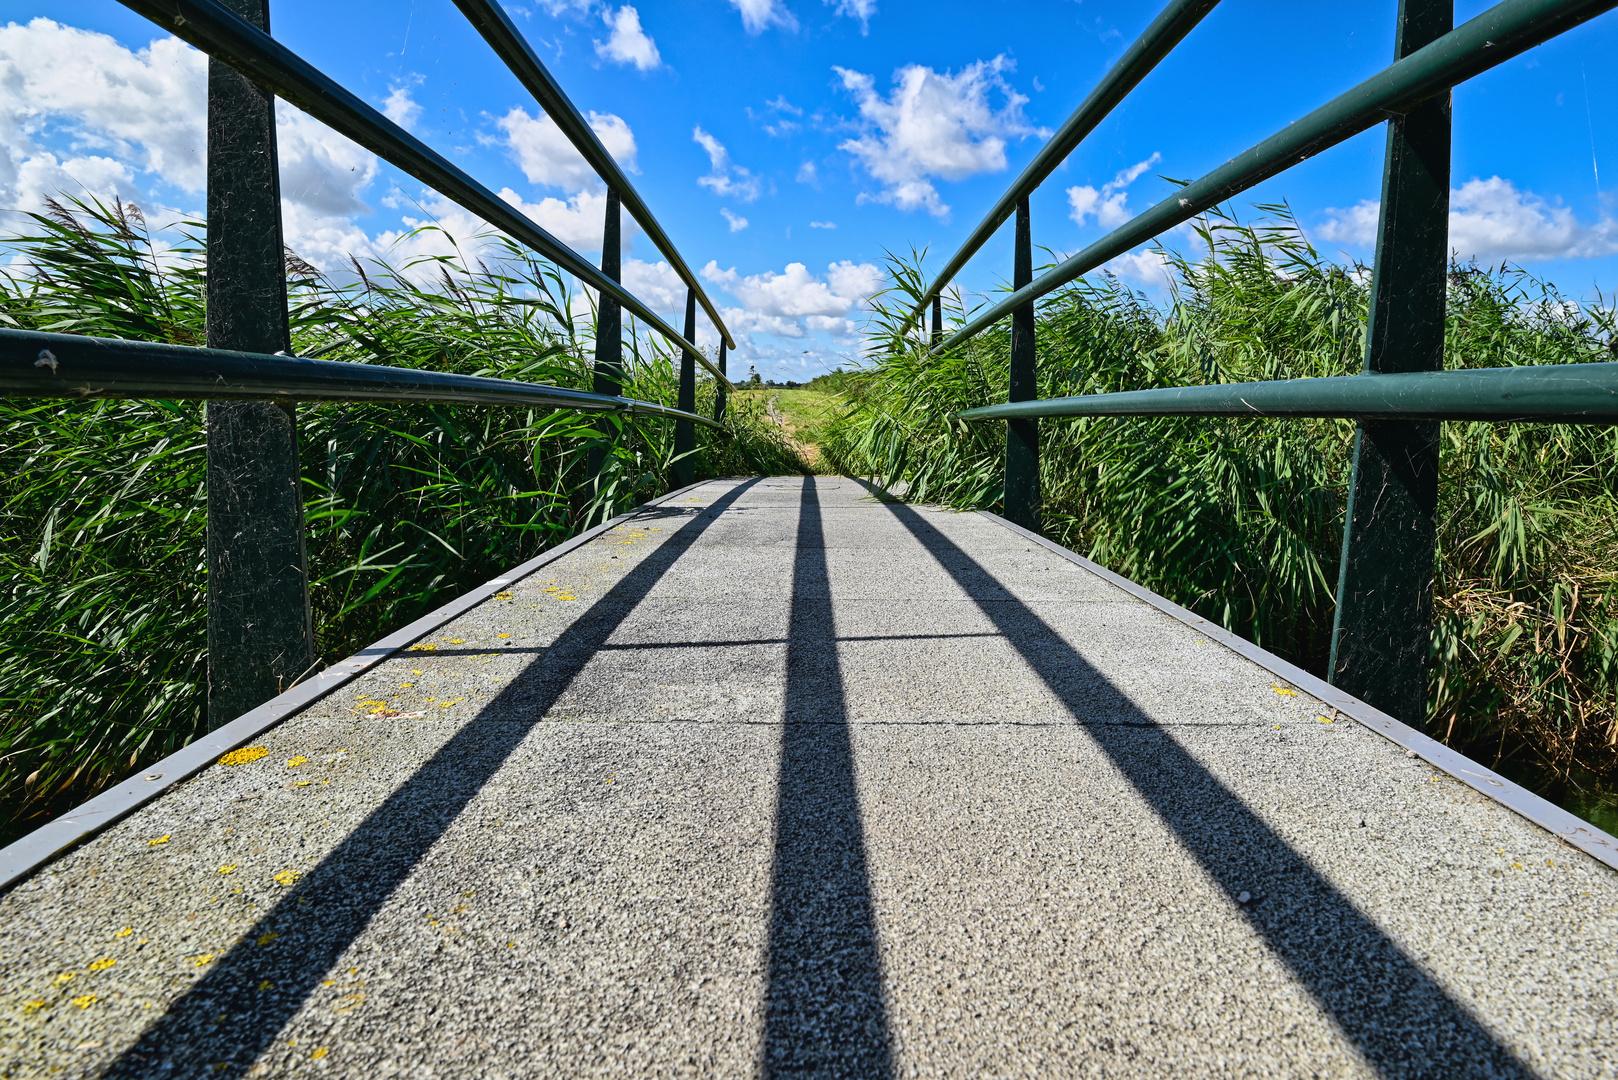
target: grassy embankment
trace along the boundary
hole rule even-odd
[[[1618,747],[1618,427],[1449,423],[1443,425],[1439,548],[1427,731],[1609,829],[1617,829]],[[1049,536],[1317,673],[1325,673],[1354,425],[1343,421],[1165,418],[1044,420],[1041,425],[1044,514]],[[1160,310],[1106,276],[1075,283],[1040,302],[1037,327],[1041,397],[1163,386],[1353,374],[1361,368],[1367,279],[1318,256],[1279,207],[1263,207],[1275,219],[1251,226],[1214,218],[1202,230],[1207,260],[1176,260],[1172,302]],[[995,507],[1001,496],[1004,424],[950,422],[954,411],[1006,399],[1008,341],[1003,324],[953,355],[932,359],[893,332],[923,280],[916,264],[894,263],[894,286],[877,315],[885,346],[864,370],[832,380],[847,403],[819,432],[822,467],[906,484],[908,497],[962,507]],[[1450,278],[1446,368],[1612,361],[1618,346],[1611,309],[1578,307],[1519,270],[1455,266]]]
[[[749,407],[761,409],[768,420],[776,426],[807,464],[819,471],[823,470],[818,443],[826,437],[828,424],[835,416],[842,399],[836,391],[825,387],[824,377],[804,387],[779,389],[769,388],[741,390],[735,394],[736,400],[747,403]]]
[[[201,402],[0,401],[0,708],[0,842],[193,739],[203,729],[205,500]],[[310,574],[318,653],[327,662],[338,659],[470,587],[670,485],[672,423],[663,420],[491,407],[324,405],[300,407]],[[580,313],[553,268],[510,246],[497,264],[439,260],[407,267],[355,266],[360,281],[339,286],[289,256],[295,354],[591,387],[592,320]],[[204,248],[194,237],[165,252],[132,206],[105,211],[77,206],[34,219],[33,235],[10,241],[31,267],[0,278],[0,326],[188,344],[204,341]],[[800,472],[807,467],[758,403],[736,402],[727,437],[698,427],[699,476]],[[654,341],[636,337],[628,395],[673,405],[678,378],[670,356]],[[607,451],[600,487],[588,485],[583,462],[592,446]],[[699,410],[712,412],[712,381],[699,384]]]

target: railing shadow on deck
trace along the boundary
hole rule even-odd
[[[174,1069],[177,1075],[198,1071],[198,1062],[223,1063],[222,1076],[241,1076],[301,1009],[329,971],[556,700],[634,608],[725,508],[756,483],[756,479],[737,484],[677,531],[572,624],[571,632],[548,653],[549,662],[512,681],[482,712],[520,713],[532,719],[496,723],[469,721],[362,822],[195,984],[170,1006],[108,1070],[107,1077],[144,1077]],[[256,948],[254,942],[266,932],[281,938],[273,951]],[[215,1022],[222,1013],[232,1017],[230,1025]],[[265,980],[273,980],[273,988],[258,990]]]
[[[1060,635],[977,562],[909,506],[883,497],[882,501],[979,608],[1163,822],[1213,882],[1234,900],[1242,890],[1262,892],[1262,902],[1240,908],[1249,924],[1376,1071],[1385,1077],[1531,1077],[1536,1075],[1374,923],[1159,724],[1136,707]],[[1095,719],[1099,690],[1108,700],[1107,719]],[[1161,735],[1144,744],[1140,729],[1155,728]]]
[[[794,1075],[884,1077],[892,1075],[890,1038],[869,876],[819,506],[814,477],[804,477],[797,529],[786,659],[786,677],[778,784],[762,1066],[765,1076]]]

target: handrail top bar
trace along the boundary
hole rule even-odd
[[[1015,211],[1017,202],[1038,187],[1197,24],[1218,4],[1220,0],[1172,0],[1079,105],[998,200],[923,293],[901,329],[905,329],[921,315],[932,298],[940,293]]]
[[[1590,363],[1357,375],[1135,390],[1006,403],[960,411],[951,418],[968,421],[1048,417],[1155,416],[1209,416],[1370,419],[1410,419],[1602,423],[1618,423],[1618,361]]]
[[[1506,0],[1367,79],[1199,179],[1189,184],[980,313],[928,352],[935,354],[961,344],[1024,304],[1029,303],[1248,188],[1433,96],[1617,6],[1618,0]]]
[[[698,280],[628,178],[499,3],[494,0],[455,0],[455,4],[606,184],[618,191],[622,206],[637,221],[683,282],[696,293],[699,302],[729,348],[736,349],[736,342]]]
[[[716,377],[724,377],[693,342],[689,341],[635,296],[459,168],[266,33],[213,0],[120,0],[125,6],[241,72],[291,104],[448,197],[591,286],[614,297],[625,308],[667,338],[685,347]]]
[[[37,331],[0,329],[0,396],[37,398],[252,399],[287,401],[404,402],[536,406],[663,416],[694,421],[723,431],[725,426],[701,415],[650,402],[539,383],[386,366]]]

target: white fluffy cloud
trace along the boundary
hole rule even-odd
[[[1552,203],[1532,192],[1520,190],[1510,181],[1497,176],[1486,179],[1473,178],[1451,192],[1449,247],[1457,257],[1486,263],[1503,261],[1530,262],[1561,258],[1596,258],[1618,253],[1618,220],[1605,216],[1593,223],[1580,222],[1570,208]],[[1367,248],[1375,246],[1380,204],[1367,200],[1347,209],[1331,209],[1318,234],[1328,241]]]
[[[562,188],[567,191],[605,191],[604,184],[547,114],[536,119],[521,108],[514,108],[496,123],[505,133],[511,150],[526,178],[533,183]],[[616,115],[590,112],[589,119],[592,129],[612,157],[627,171],[634,172],[637,149],[633,133],[626,122]]]
[[[413,98],[408,85],[398,85],[393,88],[383,104],[382,111],[387,118],[409,131],[414,131],[423,109]]]
[[[908,209],[924,208],[937,217],[949,212],[932,183],[932,178],[957,180],[980,173],[1006,169],[1006,139],[1037,133],[1024,119],[1022,108],[1028,99],[1011,88],[1004,75],[1015,66],[1002,55],[991,60],[976,62],[954,75],[911,63],[895,73],[893,91],[886,99],[876,91],[873,77],[840,67],[834,69],[858,106],[864,133],[839,145],[856,158],[883,187],[879,194],[859,197]],[[997,110],[992,101],[997,94],[1002,103]]]
[[[693,140],[702,147],[710,159],[711,169],[709,175],[699,178],[698,184],[709,188],[718,195],[736,199],[742,202],[753,202],[762,194],[762,180],[747,169],[732,162],[726,148],[713,136],[697,125],[693,131]]]
[[[25,25],[13,23],[0,28],[0,183],[0,206],[35,211],[57,191],[136,195],[134,170],[189,194],[202,191],[205,180],[206,57],[174,37],[160,39],[135,52],[107,36],[36,18]],[[64,152],[44,145],[49,136],[65,137],[71,148]]]
[[[875,14],[877,9],[876,0],[825,0],[826,4],[833,5],[836,15],[852,18],[859,21],[862,35],[868,34],[870,18]]]
[[[753,328],[774,327],[766,332],[798,337],[805,330],[834,331],[843,336],[853,332],[849,314],[866,308],[872,295],[883,286],[883,272],[873,264],[843,261],[830,264],[823,279],[811,273],[803,263],[789,263],[783,271],[743,276],[734,269],[722,269],[712,260],[700,271],[705,279],[723,288],[743,304]],[[779,329],[789,323],[794,329],[789,333]]]
[[[798,30],[798,23],[795,17],[786,7],[782,0],[730,0],[731,4],[740,12],[746,33],[757,35],[772,26],[778,26],[785,30],[794,31]]]
[[[1081,225],[1093,216],[1103,228],[1111,229],[1126,223],[1132,216],[1127,207],[1127,188],[1151,167],[1161,160],[1161,153],[1153,153],[1151,157],[1119,172],[1099,190],[1091,186],[1077,186],[1067,189],[1071,219]]]
[[[292,106],[277,100],[277,145],[284,201],[301,205],[322,215],[347,215],[368,213],[370,209],[360,197],[378,174],[378,161],[375,156]]]
[[[602,12],[602,19],[612,31],[606,42],[595,41],[597,55],[623,64],[631,64],[641,71],[654,70],[662,64],[655,42],[642,29],[637,8],[626,5],[613,12],[610,7]]]
[[[729,231],[733,233],[746,229],[749,225],[748,219],[742,216],[736,214],[727,208],[721,208],[721,214],[726,220],[729,226]]]
[[[687,288],[679,276],[666,261],[650,263],[637,259],[624,261],[621,278],[625,287],[655,311],[669,315],[683,313]]]
[[[175,218],[182,212],[165,210],[176,198],[189,198],[194,213],[206,181],[206,56],[175,38],[160,39],[133,51],[109,37],[42,19],[0,27],[0,159],[0,207],[36,211],[55,194],[117,196]],[[348,251],[369,252],[366,236],[347,219],[370,211],[362,196],[378,175],[378,161],[372,154],[280,101],[276,104],[285,234],[288,244],[321,267],[343,261]],[[398,118],[408,118],[413,104],[402,86],[391,95],[386,106]]]

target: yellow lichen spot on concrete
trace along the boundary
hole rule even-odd
[[[23,1004],[23,1008],[25,1013],[31,1014],[40,1010],[46,1005],[46,1001],[41,998],[36,1000],[28,1001]]]
[[[1316,717],[1319,722],[1328,724],[1333,723],[1333,718],[1323,717]]]
[[[309,759],[302,755],[297,755],[286,760],[286,765],[290,768],[295,768],[307,763]]]
[[[322,986],[329,987],[335,985],[335,979],[327,979],[322,981]]]
[[[60,986],[65,985],[77,977],[77,972],[63,972],[56,977],[54,981],[56,985]]]
[[[116,932],[115,936],[121,938],[130,937],[133,933],[133,928],[127,926]]]
[[[262,980],[257,989],[261,992],[273,988],[275,984],[271,981],[267,979]]]
[[[312,1052],[311,1057],[316,1060],[324,1058],[329,1052],[328,1048],[324,1047],[320,1047]]]
[[[89,970],[93,972],[107,969],[115,965],[117,962],[115,958],[103,958],[94,962],[89,965]]]
[[[1298,696],[1298,692],[1292,689],[1282,687],[1274,684],[1273,689],[1277,694],[1285,696]]]
[[[427,652],[436,650],[438,646],[432,643],[424,643],[410,646],[408,651]]]
[[[243,747],[225,754],[219,760],[219,764],[230,766],[244,765],[260,759],[270,754],[268,749],[263,747]]]
[[[509,639],[512,635],[508,633],[502,633],[497,635],[498,638],[503,639]]]
[[[310,786],[311,781],[306,780],[294,781],[291,786]]]
[[[72,1004],[82,1009],[87,1009],[97,1002],[98,998],[93,994],[88,994],[72,999]]]
[[[402,689],[410,689],[414,687],[414,683],[404,683],[399,687]]]
[[[202,967],[213,960],[216,954],[211,953],[204,953],[191,958],[194,965],[198,967]]]
[[[301,872],[293,870],[285,870],[274,875],[274,880],[278,883],[284,886],[292,886],[301,875]]]
[[[171,834],[165,834],[164,836],[151,840],[148,842],[150,846],[156,846],[165,844],[169,842],[171,838]]]
[[[449,639],[447,643],[449,644],[456,645],[465,644],[465,639]]]
[[[280,936],[273,932],[267,932],[257,937],[257,944],[260,946],[267,946]]]
[[[231,874],[237,869],[239,864],[226,864],[228,865],[223,865],[218,868],[218,873],[225,875]]]

